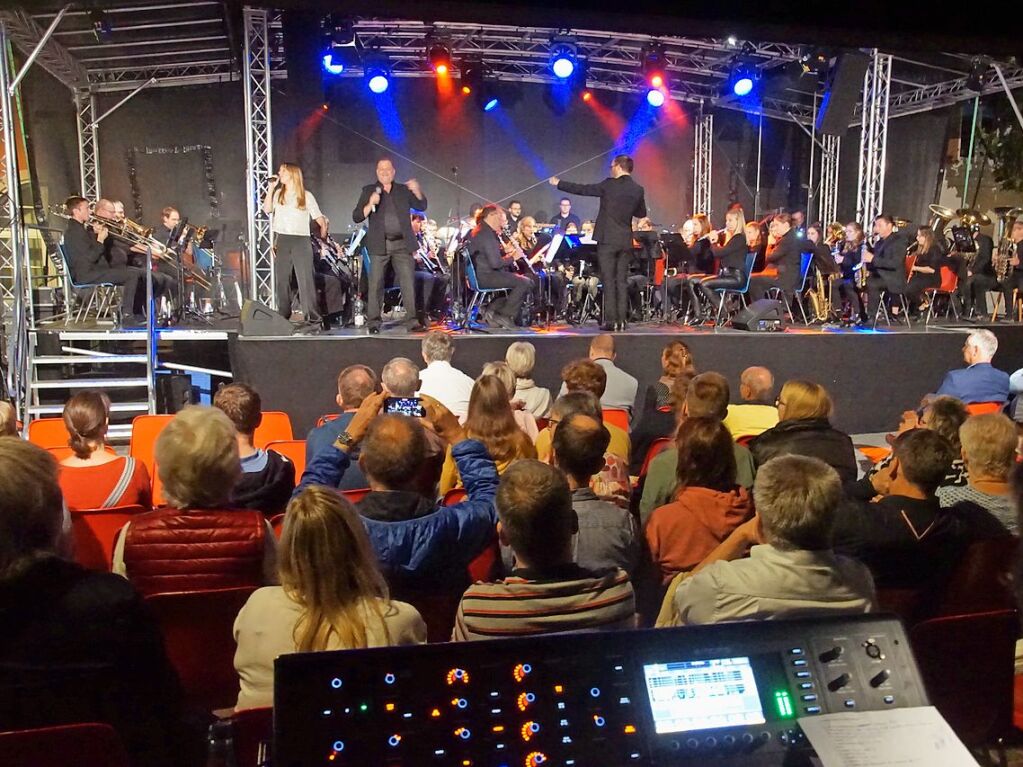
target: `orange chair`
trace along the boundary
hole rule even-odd
[[[958,298],[958,273],[947,265],[940,268],[941,283],[939,287],[926,289],[923,293],[930,297],[925,324],[929,324],[934,316],[935,299],[941,295],[947,298],[947,307],[944,314],[946,319],[953,313],[957,321],[961,317],[957,306]],[[996,300],[996,311],[997,309],[997,298]]]
[[[281,536],[285,515],[285,513],[280,513],[275,515],[269,520],[275,536],[279,540]]]
[[[71,511],[72,530],[75,550],[74,555],[75,561],[90,570],[111,571],[112,554],[117,535],[122,528],[135,516],[146,511],[142,506],[133,505],[106,509]]]
[[[463,488],[453,488],[445,494],[442,501],[442,505],[446,507],[455,505],[465,500],[467,496],[467,491]]]
[[[150,477],[156,478],[155,454],[155,443],[160,433],[172,419],[174,415],[163,414],[159,415],[141,415],[133,418],[129,448],[129,455],[140,461],[145,465]]]
[[[255,588],[239,588],[157,594],[146,597],[145,601],[155,616],[163,634],[168,656],[178,675],[188,704],[205,711],[234,706],[239,690],[233,659],[236,647],[233,637],[233,624],[240,610]]]
[[[62,418],[42,418],[28,422],[28,441],[43,448],[68,447],[70,436]]]
[[[371,491],[369,487],[365,488],[343,490],[339,491],[346,499],[353,504],[357,503],[365,497]]]
[[[650,465],[653,459],[662,452],[674,446],[674,439],[666,437],[662,437],[654,440],[649,447],[640,471],[640,478],[645,477],[649,470]]]
[[[616,408],[604,408],[602,411],[604,422],[612,424],[626,431],[629,431],[629,415],[627,410]]]
[[[62,446],[60,447],[49,447],[45,449],[59,462],[73,455],[73,450],[68,446]],[[105,451],[113,455],[116,455],[116,451],[109,446],[105,446]]]
[[[296,487],[305,469],[306,461],[306,440],[275,440],[270,442],[266,445],[266,449],[276,452],[290,460],[295,465],[295,475]]]
[[[110,725],[98,723],[82,723],[0,733],[0,762],[7,767],[54,767],[73,764],[77,767],[129,767],[128,756],[118,735]]]
[[[263,411],[260,426],[254,431],[254,446],[263,450],[272,441],[289,441],[295,439],[290,418],[286,413],[279,411]]]
[[[976,402],[976,403],[967,403],[966,408],[969,415],[976,415],[996,413],[1001,412],[1005,404],[1004,402]]]

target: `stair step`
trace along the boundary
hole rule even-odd
[[[79,388],[110,389],[115,388],[148,387],[148,378],[124,378],[96,379],[90,378],[88,379],[78,379],[51,381],[30,381],[30,389],[62,389]]]
[[[133,364],[144,364],[148,361],[145,354],[106,355],[84,354],[70,354],[72,355],[48,356],[36,357],[32,359],[33,364],[42,365],[87,364],[112,364],[116,363]]]
[[[144,402],[130,402],[126,403],[112,403],[110,409],[112,413],[147,413],[149,409],[148,403]],[[53,405],[36,405],[27,407],[30,415],[36,416],[59,415],[63,413],[64,407],[63,403]]]

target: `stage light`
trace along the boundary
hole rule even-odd
[[[336,58],[333,52],[328,52],[323,56],[322,61],[323,68],[325,72],[331,75],[341,75],[346,67],[343,61]]]
[[[389,74],[385,65],[381,64],[374,64],[366,67],[364,74],[367,85],[370,91],[375,94],[381,94],[387,91],[389,87]]]
[[[466,95],[467,95],[471,94],[472,90],[472,88],[468,85],[463,85],[461,89],[462,93]]]
[[[668,61],[663,50],[660,46],[651,46],[644,49],[642,53],[641,63],[642,73],[651,88],[660,89],[666,86],[668,82],[666,71]]]
[[[741,60],[736,60],[732,68],[729,79],[730,87],[732,94],[739,97],[745,97],[751,94],[754,90],[758,76],[757,70],[752,66]]]
[[[430,66],[437,75],[441,76],[445,76],[449,74],[452,68],[452,56],[450,47],[446,43],[440,42],[433,42],[427,46],[427,56]]]
[[[593,97],[592,92],[585,90],[582,95],[582,100],[585,102],[590,102]]]
[[[577,57],[577,48],[573,43],[560,42],[555,44],[551,51],[550,64],[551,70],[558,79],[565,80],[571,78],[576,71],[578,58]]]
[[[357,37],[355,33],[353,22],[347,18],[337,18],[329,14],[320,20],[320,29],[322,50],[321,61],[324,73],[331,76],[339,76],[346,70],[359,65],[360,61],[360,52]]]
[[[753,90],[753,79],[747,76],[744,76],[737,79],[733,84],[733,92],[739,96],[746,96]]]
[[[974,58],[971,62],[970,70],[965,83],[966,89],[978,93],[982,92],[984,87],[983,76],[987,73],[988,67],[987,63],[979,58]]]
[[[492,97],[484,103],[483,110],[485,112],[489,112],[496,108],[499,104],[499,100],[496,96]]]
[[[646,99],[649,105],[655,108],[659,108],[663,106],[666,100],[666,96],[662,90],[655,88],[651,88],[646,95]]]
[[[112,26],[105,12],[99,9],[96,9],[89,12],[89,16],[95,38],[99,42],[105,42],[110,39],[112,31]]]
[[[738,43],[737,38],[733,35],[729,35],[726,40],[728,47],[735,47]]]

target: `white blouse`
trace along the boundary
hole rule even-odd
[[[311,192],[305,191],[306,207],[300,210],[297,205],[278,201],[274,195],[274,205],[272,215],[272,228],[274,233],[287,235],[304,236],[309,236],[310,232],[309,222],[321,217],[322,213],[314,196]]]

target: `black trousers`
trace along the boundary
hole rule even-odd
[[[386,240],[384,253],[370,254],[370,270],[368,280],[367,323],[379,325],[387,267],[389,263],[393,268],[401,292],[401,296],[406,312],[406,319],[410,319],[416,313],[415,290],[414,261],[403,239],[397,240]]]
[[[1007,317],[1014,317],[1013,296],[1013,291],[1019,291],[1018,297],[1023,299],[1023,270],[1019,270],[1013,269],[1006,278],[1000,285],[1004,298],[1004,305]]]
[[[911,310],[916,311],[925,290],[932,288],[936,288],[940,286],[940,276],[937,274],[926,274],[915,272],[906,285],[906,297]]]
[[[974,274],[966,280],[963,297],[964,309],[964,314],[968,316],[975,305],[979,303],[979,311],[983,314],[987,311],[986,296],[987,292],[1001,289],[994,275],[984,274]]]
[[[122,315],[135,315],[137,308],[140,312],[142,307],[137,305],[139,301],[145,304],[145,274],[143,269],[131,266],[108,266],[93,271],[79,278],[80,282],[95,283],[109,283],[123,287],[121,306]],[[154,279],[154,290],[156,284]]]
[[[647,276],[643,274],[630,274],[627,278],[627,289],[628,301],[630,312],[637,315],[641,312],[643,304],[643,293],[649,283]]]
[[[718,276],[705,279],[699,282],[698,288],[709,306],[713,308],[718,306],[720,302],[720,297],[715,290],[732,289],[738,290],[744,286],[744,276],[736,270],[728,269],[721,272]]]
[[[613,324],[626,321],[628,306],[627,283],[629,263],[632,254],[630,250],[598,246],[597,257],[604,293],[604,311],[602,320],[604,324]]]
[[[891,296],[903,294],[905,290],[893,290],[889,289],[883,278],[876,274],[870,274],[867,280],[867,290],[868,298],[867,302],[868,320],[873,321],[876,316],[880,303],[881,292],[887,291]]]
[[[298,288],[298,295],[305,321],[319,321],[314,275],[313,255],[309,236],[277,234],[275,241],[274,276],[275,282],[275,294],[279,313],[286,319],[290,318],[293,295],[291,284],[291,276],[294,271]]]
[[[848,301],[851,308],[851,316],[856,317],[864,318],[865,314],[864,306],[860,292],[853,279],[839,279],[834,287],[833,297],[836,293],[839,297],[839,304],[838,309],[841,310],[840,305],[841,301]]]
[[[769,291],[774,288],[780,288],[785,298],[791,305],[797,291],[797,286],[791,284],[777,277],[759,276],[751,277],[750,292],[755,299],[766,298]]]
[[[495,271],[486,269],[477,271],[477,280],[480,288],[508,288],[510,292],[506,295],[496,299],[490,303],[490,309],[495,313],[510,319],[517,315],[527,294],[533,287],[533,282],[529,277],[506,271]]]
[[[415,278],[417,298],[416,307],[419,314],[431,312],[443,312],[445,308],[445,303],[450,277],[444,274],[433,273],[424,269],[415,271]]]

